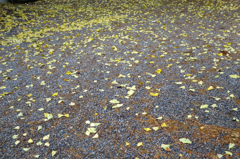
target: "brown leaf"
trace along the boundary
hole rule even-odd
[[[228,51],[220,51],[225,57],[228,53]]]

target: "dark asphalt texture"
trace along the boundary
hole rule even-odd
[[[216,1],[179,0],[171,1],[70,1],[49,1],[42,0],[34,3],[24,4],[0,4],[0,115],[0,158],[60,158],[104,158],[136,158],[192,158],[231,158],[236,159],[240,158],[240,63],[240,5],[234,0],[230,2],[222,0]],[[181,143],[180,138],[190,139],[191,143]],[[162,144],[170,145],[168,149],[164,148]]]

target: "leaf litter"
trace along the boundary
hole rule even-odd
[[[230,2],[223,0],[215,1],[190,1],[186,0],[178,1],[136,1],[132,0],[102,1],[91,2],[86,0],[79,2],[73,0],[64,2],[40,0],[32,4],[1,4],[2,27],[0,31],[1,36],[0,57],[1,90],[0,99],[3,105],[0,109],[2,117],[2,126],[1,139],[6,146],[4,158],[10,158],[14,155],[41,158],[57,157],[64,158],[67,154],[70,158],[91,157],[128,157],[132,158],[191,157],[196,158],[237,157],[239,145],[239,109],[240,104],[239,87],[239,67],[240,55],[238,15],[239,6],[234,0]],[[220,149],[213,149],[217,145]]]

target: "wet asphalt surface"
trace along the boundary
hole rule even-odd
[[[0,158],[136,158],[240,158],[240,81],[240,44],[239,5],[234,2],[220,1],[216,3],[204,1],[148,1],[114,1],[110,2],[98,1],[54,1],[50,2],[40,1],[34,3],[24,4],[0,4],[1,19],[0,41],[0,90],[1,94],[0,119]],[[190,144],[180,142],[181,137],[191,140]],[[162,144],[169,145],[169,149],[163,149]]]

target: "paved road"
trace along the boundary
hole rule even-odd
[[[239,6],[234,2],[220,1],[213,3],[206,1],[132,1],[127,2],[115,1],[108,2],[100,1],[39,1],[29,4],[0,4],[1,23],[0,38],[0,98],[1,102],[0,111],[0,158],[96,158],[229,158],[240,158],[240,130],[239,126],[240,115],[239,111],[240,107],[240,45]]]

